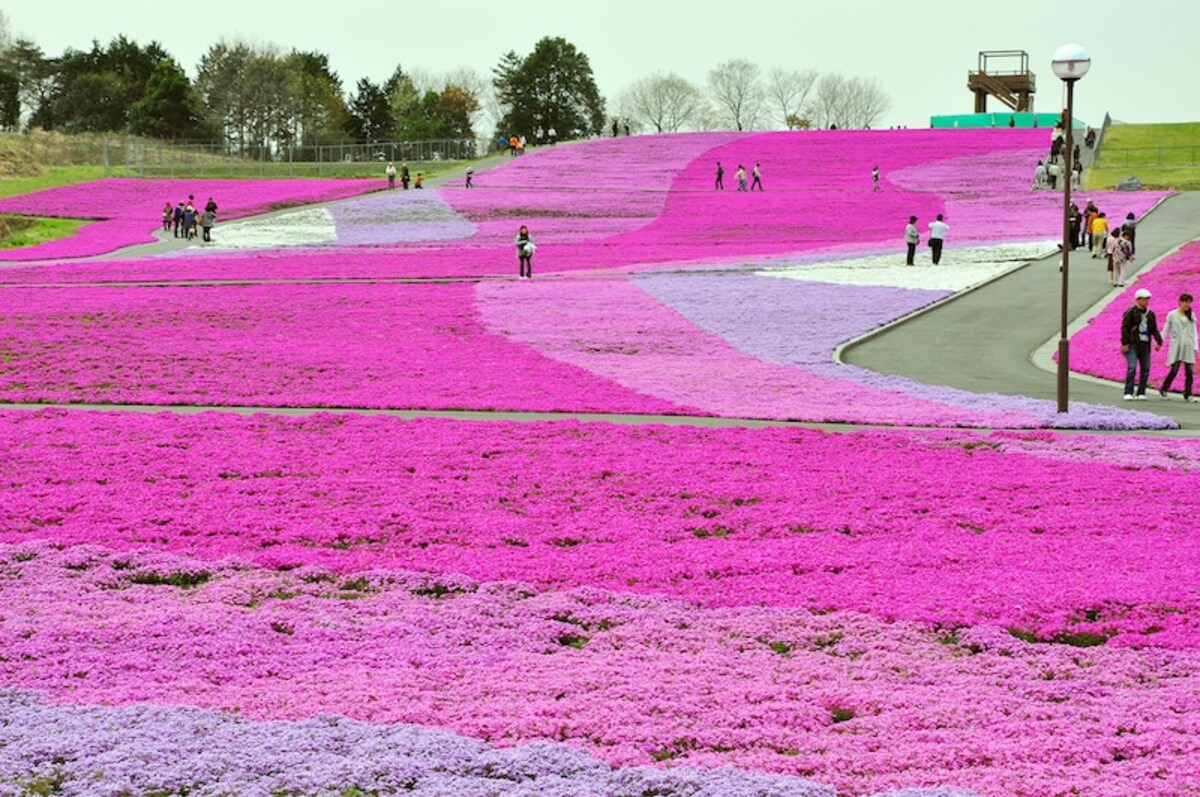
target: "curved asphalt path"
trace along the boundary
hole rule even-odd
[[[1056,398],[1055,364],[1050,358],[1057,346],[1060,324],[1061,281],[1057,255],[1022,267],[971,292],[961,294],[841,349],[842,361],[882,373],[903,376],[925,384],[950,386],[973,392],[1018,395],[1051,400]],[[1200,235],[1200,192],[1188,192],[1169,197],[1139,222],[1134,275],[1164,256]],[[1122,385],[1072,373],[1069,389],[1069,401],[1138,409],[1174,418],[1185,429],[1200,430],[1200,404],[1184,404],[1176,394],[1164,402],[1152,387],[1145,402],[1124,402]],[[1070,254],[1069,335],[1125,289],[1110,288],[1103,261],[1094,260],[1080,248]],[[1151,302],[1161,319],[1175,304],[1174,297],[1156,297]],[[949,250],[941,268],[953,268],[953,250]],[[1118,334],[1114,331],[1114,358],[1120,358]],[[1122,218],[1125,212],[1116,206],[1114,218]]]

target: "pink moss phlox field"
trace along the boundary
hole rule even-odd
[[[601,376],[636,392],[679,404],[691,404],[710,414],[728,417],[941,426],[1030,428],[1058,424],[1075,428],[1158,428],[1174,426],[1171,420],[1109,408],[1078,405],[1068,419],[1057,415],[1051,402],[930,387],[834,364],[833,346],[862,332],[862,316],[851,309],[854,305],[887,308],[874,317],[873,326],[928,303],[937,294],[892,289],[900,298],[882,295],[889,289],[798,283],[783,284],[759,276],[726,275],[619,280],[582,280],[523,283],[485,282],[476,287],[481,318],[488,329],[542,353],[547,357]],[[880,302],[864,301],[863,294],[879,291]],[[818,306],[822,309],[796,313],[800,306]],[[838,312],[838,302],[845,302],[849,312]]]
[[[1005,437],[998,441],[960,433],[823,433],[792,429],[639,428],[569,422],[532,424],[321,416],[306,418],[94,414],[49,410],[37,414],[5,413],[0,429],[6,476],[0,487],[0,542],[46,539],[62,545],[101,544],[119,550],[156,550],[272,568],[319,566],[346,574],[394,567],[491,581],[515,579],[547,589],[583,586],[666,595],[708,606],[777,605],[821,610],[839,609],[950,627],[996,624],[1046,640],[1087,632],[1114,646],[1198,647],[1196,578],[1200,577],[1200,548],[1185,523],[1198,484],[1196,443],[1172,441],[1187,467],[1138,470],[1087,457],[1087,438],[1065,438],[1061,445],[1080,448],[1079,459],[1064,460],[1036,453],[1045,437]],[[1138,534],[1128,531],[1135,504]]]
[[[952,226],[949,239],[956,243],[1062,239],[1062,194],[1054,191],[1030,191],[1036,162],[1047,155],[1046,149],[1036,146],[1026,150],[1005,150],[934,160],[888,173],[889,179],[907,190],[930,192],[944,199],[946,221]],[[1091,199],[1113,219],[1132,211],[1138,219],[1171,192],[1159,191],[1077,191],[1072,196],[1081,208]],[[1037,140],[1050,137],[1035,130]],[[930,218],[919,224],[923,231]]]
[[[641,394],[569,364],[558,362],[483,328],[473,304],[474,286],[465,283],[442,285],[267,285],[143,288],[14,288],[0,291],[0,401],[396,408],[612,412],[643,414],[703,413],[690,405]]]
[[[1120,348],[1122,315],[1134,304],[1134,293],[1141,288],[1149,289],[1153,295],[1150,306],[1155,312],[1160,330],[1164,327],[1167,314],[1177,307],[1178,297],[1184,293],[1200,296],[1200,242],[1194,242],[1165,258],[1150,270],[1139,273],[1135,281],[1071,339],[1071,369],[1123,384],[1127,364]],[[1169,368],[1167,360],[1169,339],[1165,339],[1167,344],[1161,351],[1152,353],[1151,368],[1151,381],[1155,388],[1159,387]],[[1182,368],[1173,385],[1173,391],[1182,391],[1184,383]]]
[[[395,570],[345,577],[310,568],[284,573],[242,569],[171,555],[110,552],[90,545],[59,552],[44,542],[0,547],[3,599],[26,608],[0,628],[0,675],[8,686],[37,691],[57,702],[117,705],[184,702],[201,708],[235,710],[246,719],[300,720],[331,713],[379,723],[410,723],[448,730],[505,746],[549,739],[562,741],[620,767],[662,761],[704,768],[727,766],[806,777],[854,795],[892,788],[964,784],[985,794],[1044,795],[1075,787],[1088,794],[1176,796],[1200,775],[1200,654],[1031,644],[991,625],[948,632],[846,612],[821,614],[764,607],[705,609],[663,598],[583,588],[542,594],[519,584],[481,583],[459,577],[437,578]]]
[[[475,175],[473,190],[445,190],[441,192],[449,204],[481,228],[474,243],[511,242],[515,228],[524,222],[537,230],[539,239],[555,243],[624,234],[645,225],[661,213],[675,178],[692,162],[713,148],[748,134],[706,133],[618,138],[547,148],[513,159],[504,166]]]
[[[911,213],[927,220],[945,209],[952,192],[941,195],[921,173],[911,178],[921,191],[884,181],[882,192],[870,191],[870,170],[877,162],[884,172],[954,160],[953,175],[962,171],[961,160],[981,158],[979,201],[1022,203],[1028,199],[1028,181],[1012,164],[1023,164],[1044,138],[1038,131],[981,130],[915,131],[818,131],[730,136],[726,134],[680,134],[596,142],[539,150],[479,179],[519,169],[505,185],[531,179],[535,187],[444,191],[447,201],[482,228],[478,235],[455,243],[417,243],[303,257],[288,253],[204,257],[193,262],[129,261],[63,265],[0,272],[0,280],[11,282],[84,281],[123,279],[211,279],[494,275],[514,272],[511,238],[524,220],[540,244],[534,267],[538,274],[652,267],[668,263],[737,263],[740,258],[885,245],[900,248],[904,224]],[[1038,201],[1022,212],[1021,226],[1008,230],[988,217],[950,223],[961,240],[1052,239],[1059,231],[1059,219],[1049,202]],[[767,191],[743,194],[732,190],[732,169],[761,160]],[[716,158],[725,163],[728,190],[711,190]],[[643,150],[661,153],[670,170],[634,155]],[[626,176],[620,152],[636,164]],[[1146,195],[1128,201],[1147,203],[1161,195]],[[991,168],[1001,169],[1002,179],[987,179]],[[660,196],[670,188],[665,207]],[[687,167],[675,168],[692,155]]]
[[[161,228],[161,210],[167,201],[173,206],[193,194],[200,209],[210,196],[217,201],[221,221],[297,205],[329,201],[357,195],[380,187],[375,181],[341,179],[251,180],[105,178],[101,180],[0,199],[0,212],[47,217],[85,218],[101,220],[83,228],[79,235],[20,250],[0,250],[0,261],[30,260],[75,257],[103,254],[127,246],[155,241],[151,231]]]

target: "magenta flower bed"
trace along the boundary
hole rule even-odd
[[[790,283],[759,277],[697,277],[633,281],[615,279],[472,284],[272,285],[144,288],[10,288],[0,291],[0,401],[470,410],[507,410],[699,415],[812,421],[1002,427],[1154,428],[1172,426],[1172,421],[1143,413],[1079,405],[1064,419],[1050,402],[926,387],[833,364],[835,344],[864,331],[865,318],[851,309],[866,300],[898,316],[942,296],[933,292]],[[826,297],[827,316],[791,313],[789,308],[810,300],[815,291]],[[785,319],[764,330],[760,317]],[[731,300],[747,312],[728,314]],[[643,288],[658,292],[673,308]]]
[[[484,581],[518,579],[545,589],[581,586],[660,594],[710,606],[770,605],[855,611],[946,626],[997,624],[1048,639],[1065,632],[1088,631],[1115,637],[1109,645],[1197,648],[1195,577],[1200,573],[1200,548],[1177,536],[1196,478],[1197,447],[1190,442],[1155,443],[1131,438],[1124,448],[1179,452],[1185,463],[1160,455],[1155,470],[1031,455],[1022,436],[1008,453],[1009,438],[985,439],[954,433],[827,434],[791,429],[626,428],[601,424],[508,424],[334,417],[296,420],[218,416],[133,416],[47,411],[4,415],[2,447],[13,481],[1,486],[4,543],[33,539],[181,553],[213,560],[232,558],[264,567],[322,566],[346,573],[392,567],[465,575]],[[1130,535],[1122,519],[1137,502],[1139,533]],[[1064,438],[1053,446],[1086,445],[1088,438]]]
[[[175,180],[124,178],[106,178],[101,180],[0,199],[0,212],[47,217],[92,218],[98,221],[81,229],[78,235],[19,250],[0,250],[0,261],[12,261],[78,257],[104,254],[128,246],[155,241],[151,231],[161,228],[161,213],[164,203],[176,204],[193,194],[200,209],[210,196],[218,202],[220,221],[266,212],[284,207],[340,199],[379,189],[376,181],[339,179],[269,180]]]
[[[1138,289],[1148,288],[1153,295],[1150,306],[1155,312],[1160,329],[1164,327],[1167,313],[1178,306],[1178,298],[1182,293],[1200,294],[1200,242],[1194,242],[1162,260],[1153,269],[1139,273],[1135,282],[1072,338],[1070,364],[1072,370],[1123,383],[1125,378],[1126,362],[1120,349],[1122,315],[1135,303],[1134,295]],[[1165,339],[1167,345],[1151,356],[1151,382],[1155,389],[1159,387],[1169,368],[1167,358],[1169,339]],[[1183,390],[1183,374],[1181,370],[1173,386],[1174,391]]]
[[[483,328],[473,304],[474,285],[268,285],[227,287],[7,289],[0,293],[0,401],[290,406],[620,412],[657,414],[702,412],[690,406],[638,393],[572,365],[560,363]]]
[[[505,186],[443,192],[448,203],[477,225],[480,233],[462,242],[421,242],[298,258],[293,252],[160,261],[131,261],[62,265],[2,272],[0,279],[8,282],[85,281],[124,279],[227,279],[495,275],[515,272],[511,238],[521,223],[528,222],[541,248],[534,262],[537,273],[643,268],[665,264],[738,263],[748,258],[828,249],[901,247],[903,226],[911,213],[928,222],[938,212],[949,212],[954,241],[1037,240],[1060,235],[1061,212],[1050,195],[1029,194],[1029,173],[1046,136],[1036,130],[921,131],[766,133],[744,136],[693,134],[586,143],[530,154],[480,178]],[[767,192],[753,195],[710,190],[715,160],[725,163],[729,179],[738,162],[762,161]],[[1121,201],[1140,215],[1164,194],[1121,194]],[[870,192],[869,170],[878,162],[884,173],[883,192]],[[1014,217],[1001,223],[987,207],[1014,209]],[[962,220],[950,210],[963,207]],[[644,150],[656,158],[633,155]]]
[[[0,596],[12,610],[0,627],[0,684],[69,704],[185,704],[261,720],[301,721],[331,713],[371,722],[434,726],[505,747],[550,739],[616,766],[725,767],[795,776],[856,796],[903,788],[958,787],[982,794],[1041,795],[1063,793],[1178,795],[1195,783],[1200,766],[1196,581],[1200,550],[1174,521],[1188,511],[1200,450],[1192,441],[1106,440],[1109,451],[1139,452],[1162,470],[1130,470],[1087,455],[1089,438],[881,433],[842,436],[792,429],[621,428],[602,424],[483,424],[395,419],[131,416],[51,411],[0,414],[0,451],[8,467],[1,487]],[[0,705],[0,717],[38,728],[37,749],[73,749],[27,701]],[[557,777],[565,749],[546,747],[539,758],[518,747],[512,764]],[[478,749],[446,735],[438,743],[449,761]],[[822,794],[814,784],[775,782],[779,794]],[[250,739],[244,749],[269,764],[278,760]],[[184,713],[154,713],[171,733]],[[314,756],[326,749],[315,726],[307,726]],[[0,748],[0,767],[28,747]],[[130,778],[150,775],[132,761],[122,770]],[[97,718],[110,727],[129,715],[113,712]]]

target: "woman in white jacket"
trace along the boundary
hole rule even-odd
[[[1193,370],[1197,348],[1197,323],[1191,307],[1194,297],[1187,293],[1180,295],[1178,308],[1171,311],[1166,317],[1164,333],[1169,339],[1168,361],[1170,369],[1159,392],[1164,399],[1168,397],[1168,391],[1182,363],[1185,373],[1185,378],[1183,395],[1185,401],[1196,402],[1198,398],[1192,397],[1193,377]]]

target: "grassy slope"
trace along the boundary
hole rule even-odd
[[[1099,162],[1086,175],[1086,186],[1093,189],[1111,187],[1126,176],[1135,175],[1148,187],[1187,190],[1200,190],[1200,123],[1115,125],[1106,132]]]
[[[70,236],[76,234],[81,227],[91,222],[85,220],[42,218],[33,219],[33,225],[26,227],[18,228],[11,217],[0,217],[0,249],[11,249],[32,246]]]

